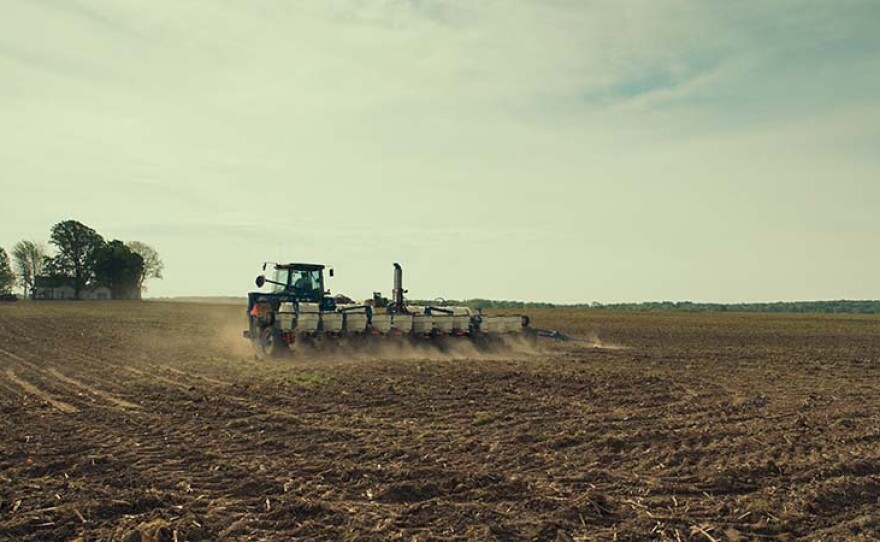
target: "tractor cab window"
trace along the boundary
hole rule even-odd
[[[298,294],[310,297],[320,297],[321,293],[320,271],[292,270],[290,278],[292,287]]]
[[[270,283],[272,293],[282,293],[285,291],[289,276],[291,270],[280,268],[276,268],[273,277],[272,276],[273,283]]]

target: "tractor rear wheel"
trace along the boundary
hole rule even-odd
[[[278,358],[289,352],[289,346],[284,340],[280,331],[269,325],[261,330],[259,336],[253,343],[257,357],[261,359]]]

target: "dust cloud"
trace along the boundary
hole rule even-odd
[[[579,340],[580,342],[585,343],[591,347],[591,348],[605,350],[628,350],[630,347],[623,345],[605,342],[599,337],[597,333],[592,332],[585,338]]]
[[[301,340],[291,349],[292,359],[306,361],[335,361],[402,360],[475,360],[508,359],[512,356],[530,356],[542,353],[542,348],[524,337],[508,336],[475,342],[463,337],[444,337],[432,340],[397,337],[368,337],[358,338],[322,338],[311,340]],[[225,355],[253,357],[254,350],[250,340],[244,338],[242,332],[246,327],[246,320],[238,316],[215,320],[213,337],[206,338],[211,344],[211,348],[222,350]]]
[[[508,335],[489,340],[475,341],[460,337],[447,337],[428,339],[395,337],[335,338],[325,338],[299,341],[291,350],[292,355],[287,357],[295,361],[340,363],[377,360],[389,361],[406,360],[451,361],[507,359],[514,357],[529,357],[543,355],[557,346],[556,342],[543,339],[538,343],[520,335]],[[247,326],[247,319],[239,312],[224,311],[206,317],[206,322],[192,323],[203,333],[207,323],[211,332],[198,339],[196,330],[189,332],[185,329],[153,334],[149,339],[149,348],[162,351],[175,350],[179,353],[191,352],[195,354],[194,345],[204,353],[206,349],[227,358],[252,358],[256,355],[251,341],[243,337],[242,332]],[[593,331],[584,337],[572,337],[571,346],[579,345],[601,350],[621,350],[629,347],[604,341]]]

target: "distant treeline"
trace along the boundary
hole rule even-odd
[[[164,265],[156,250],[145,243],[136,241],[125,242],[115,239],[108,242],[94,229],[73,219],[60,222],[51,227],[49,242],[55,249],[52,255],[44,242],[37,240],[23,240],[14,245],[10,255],[0,246],[0,293],[15,299],[10,293],[16,285],[20,285],[24,296],[34,299],[89,299],[81,295],[88,289],[106,287],[114,299],[140,299],[146,288],[145,281],[152,278],[161,279]]]
[[[603,304],[598,302],[574,304],[557,304],[545,302],[532,302],[479,299],[463,300],[408,300],[409,304],[418,305],[449,306],[467,306],[472,308],[495,309],[562,308],[586,308],[590,309],[643,312],[665,311],[682,312],[763,312],[880,314],[880,300],[850,300],[748,303],[725,304],[719,303],[698,303],[687,301],[676,302],[672,301]]]

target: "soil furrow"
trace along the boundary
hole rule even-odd
[[[78,408],[70,404],[59,400],[27,381],[17,376],[13,370],[7,369],[5,373],[8,379],[26,392],[37,397],[41,400],[47,403],[57,410],[67,413],[75,413],[79,411]]]

